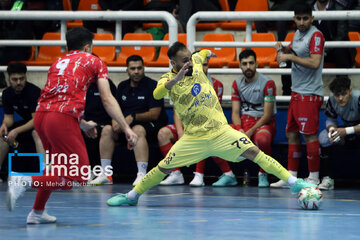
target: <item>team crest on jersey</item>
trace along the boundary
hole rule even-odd
[[[315,37],[315,51],[320,51],[320,48],[319,47],[321,43],[321,38],[319,37]]]
[[[193,96],[197,96],[201,91],[201,85],[199,83],[195,83],[193,87],[192,88],[191,92]]]
[[[127,100],[125,99],[127,99],[125,95],[122,95],[122,100],[125,101]]]

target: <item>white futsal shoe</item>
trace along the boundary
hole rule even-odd
[[[55,223],[56,221],[56,217],[51,215],[47,214],[46,210],[42,211],[35,211],[34,209],[28,214],[27,219],[27,224],[40,224]]]
[[[104,174],[101,175],[97,177],[93,180],[88,183],[91,185],[100,185],[109,184],[113,184],[113,181],[112,176],[107,176]]]
[[[176,171],[171,172],[169,176],[164,180],[160,182],[160,185],[179,185],[184,184],[184,178],[182,173],[180,173],[182,172],[178,170]]]
[[[305,179],[304,178],[305,182],[310,183],[317,185],[321,184],[320,183],[320,180],[318,179],[314,179],[309,177]]]
[[[145,175],[144,173],[140,172],[139,173],[138,171],[137,176],[135,180],[132,185],[135,186],[140,182]]]
[[[9,211],[11,211],[15,208],[17,199],[24,194],[25,191],[32,186],[32,178],[29,176],[10,176],[8,180],[8,188],[6,196],[6,204]]]
[[[321,184],[318,185],[319,189],[324,190],[333,190],[334,188],[334,180],[329,177],[330,176],[325,176],[322,180]]]
[[[272,188],[290,188],[290,187],[287,183],[282,180],[277,181],[279,182],[271,183],[270,186]]]
[[[204,179],[204,174],[196,172],[194,172],[195,175],[193,179],[190,183],[189,185],[193,187],[200,187],[205,185],[204,182],[203,177]]]

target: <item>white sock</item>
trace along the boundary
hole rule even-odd
[[[258,175],[259,176],[263,174],[267,175],[268,174],[264,172],[260,172],[259,170]]]
[[[293,171],[289,170],[289,172],[292,176],[297,177],[297,171]]]
[[[33,212],[38,215],[42,215],[44,211],[42,210],[38,210],[32,209]]]
[[[231,177],[235,177],[235,176],[231,170],[228,172],[224,173],[225,175]]]
[[[148,162],[137,162],[138,172],[141,172],[145,174],[147,173],[147,170]]]
[[[101,166],[104,171],[106,167],[111,165],[111,161],[113,160],[110,159],[101,159]]]
[[[181,174],[180,170],[175,170],[177,171],[172,171],[172,174],[176,174],[177,175]]]
[[[319,172],[310,172],[309,174],[309,178],[314,180],[318,180],[319,178]]]
[[[195,172],[193,173],[201,178],[205,177],[204,176],[204,174],[203,173]]]
[[[140,196],[140,194],[139,194],[133,189],[131,190],[127,193],[128,197],[129,200],[133,201],[139,198]]]
[[[297,179],[295,176],[290,176],[287,181],[287,182],[290,186],[294,186]]]

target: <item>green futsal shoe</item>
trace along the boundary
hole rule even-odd
[[[138,199],[134,200],[129,200],[127,194],[121,194],[121,193],[117,195],[109,199],[108,198],[107,205],[110,206],[115,206],[130,205],[132,206],[137,205],[138,201]]]
[[[236,177],[226,176],[228,175],[222,174],[224,175],[220,176],[219,180],[216,182],[212,184],[212,186],[217,187],[221,187],[234,186],[238,184],[237,179],[236,181]]]
[[[295,194],[299,193],[301,190],[302,189],[306,187],[318,187],[315,184],[309,183],[300,178],[299,177],[296,181],[294,186],[290,187],[291,192]]]

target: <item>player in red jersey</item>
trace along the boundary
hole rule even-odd
[[[9,210],[13,210],[17,199],[30,187],[38,189],[34,206],[27,218],[27,224],[52,223],[56,221],[56,217],[48,215],[45,210],[45,205],[53,190],[58,189],[67,190],[73,188],[73,180],[85,185],[90,175],[89,161],[84,141],[81,132],[79,123],[83,116],[86,92],[91,82],[97,82],[102,102],[107,112],[119,125],[127,137],[129,149],[137,144],[137,136],[129,127],[116,100],[112,95],[109,87],[107,66],[98,57],[91,55],[93,34],[83,27],[77,27],[67,32],[66,37],[67,46],[69,53],[53,63],[48,72],[48,78],[45,86],[42,90],[34,120],[34,126],[42,141],[44,148],[48,153],[47,157],[51,158],[52,168],[58,171],[50,172],[44,172],[42,176],[10,176],[7,197],[7,206]],[[87,126],[89,135],[96,136],[95,126]]]

